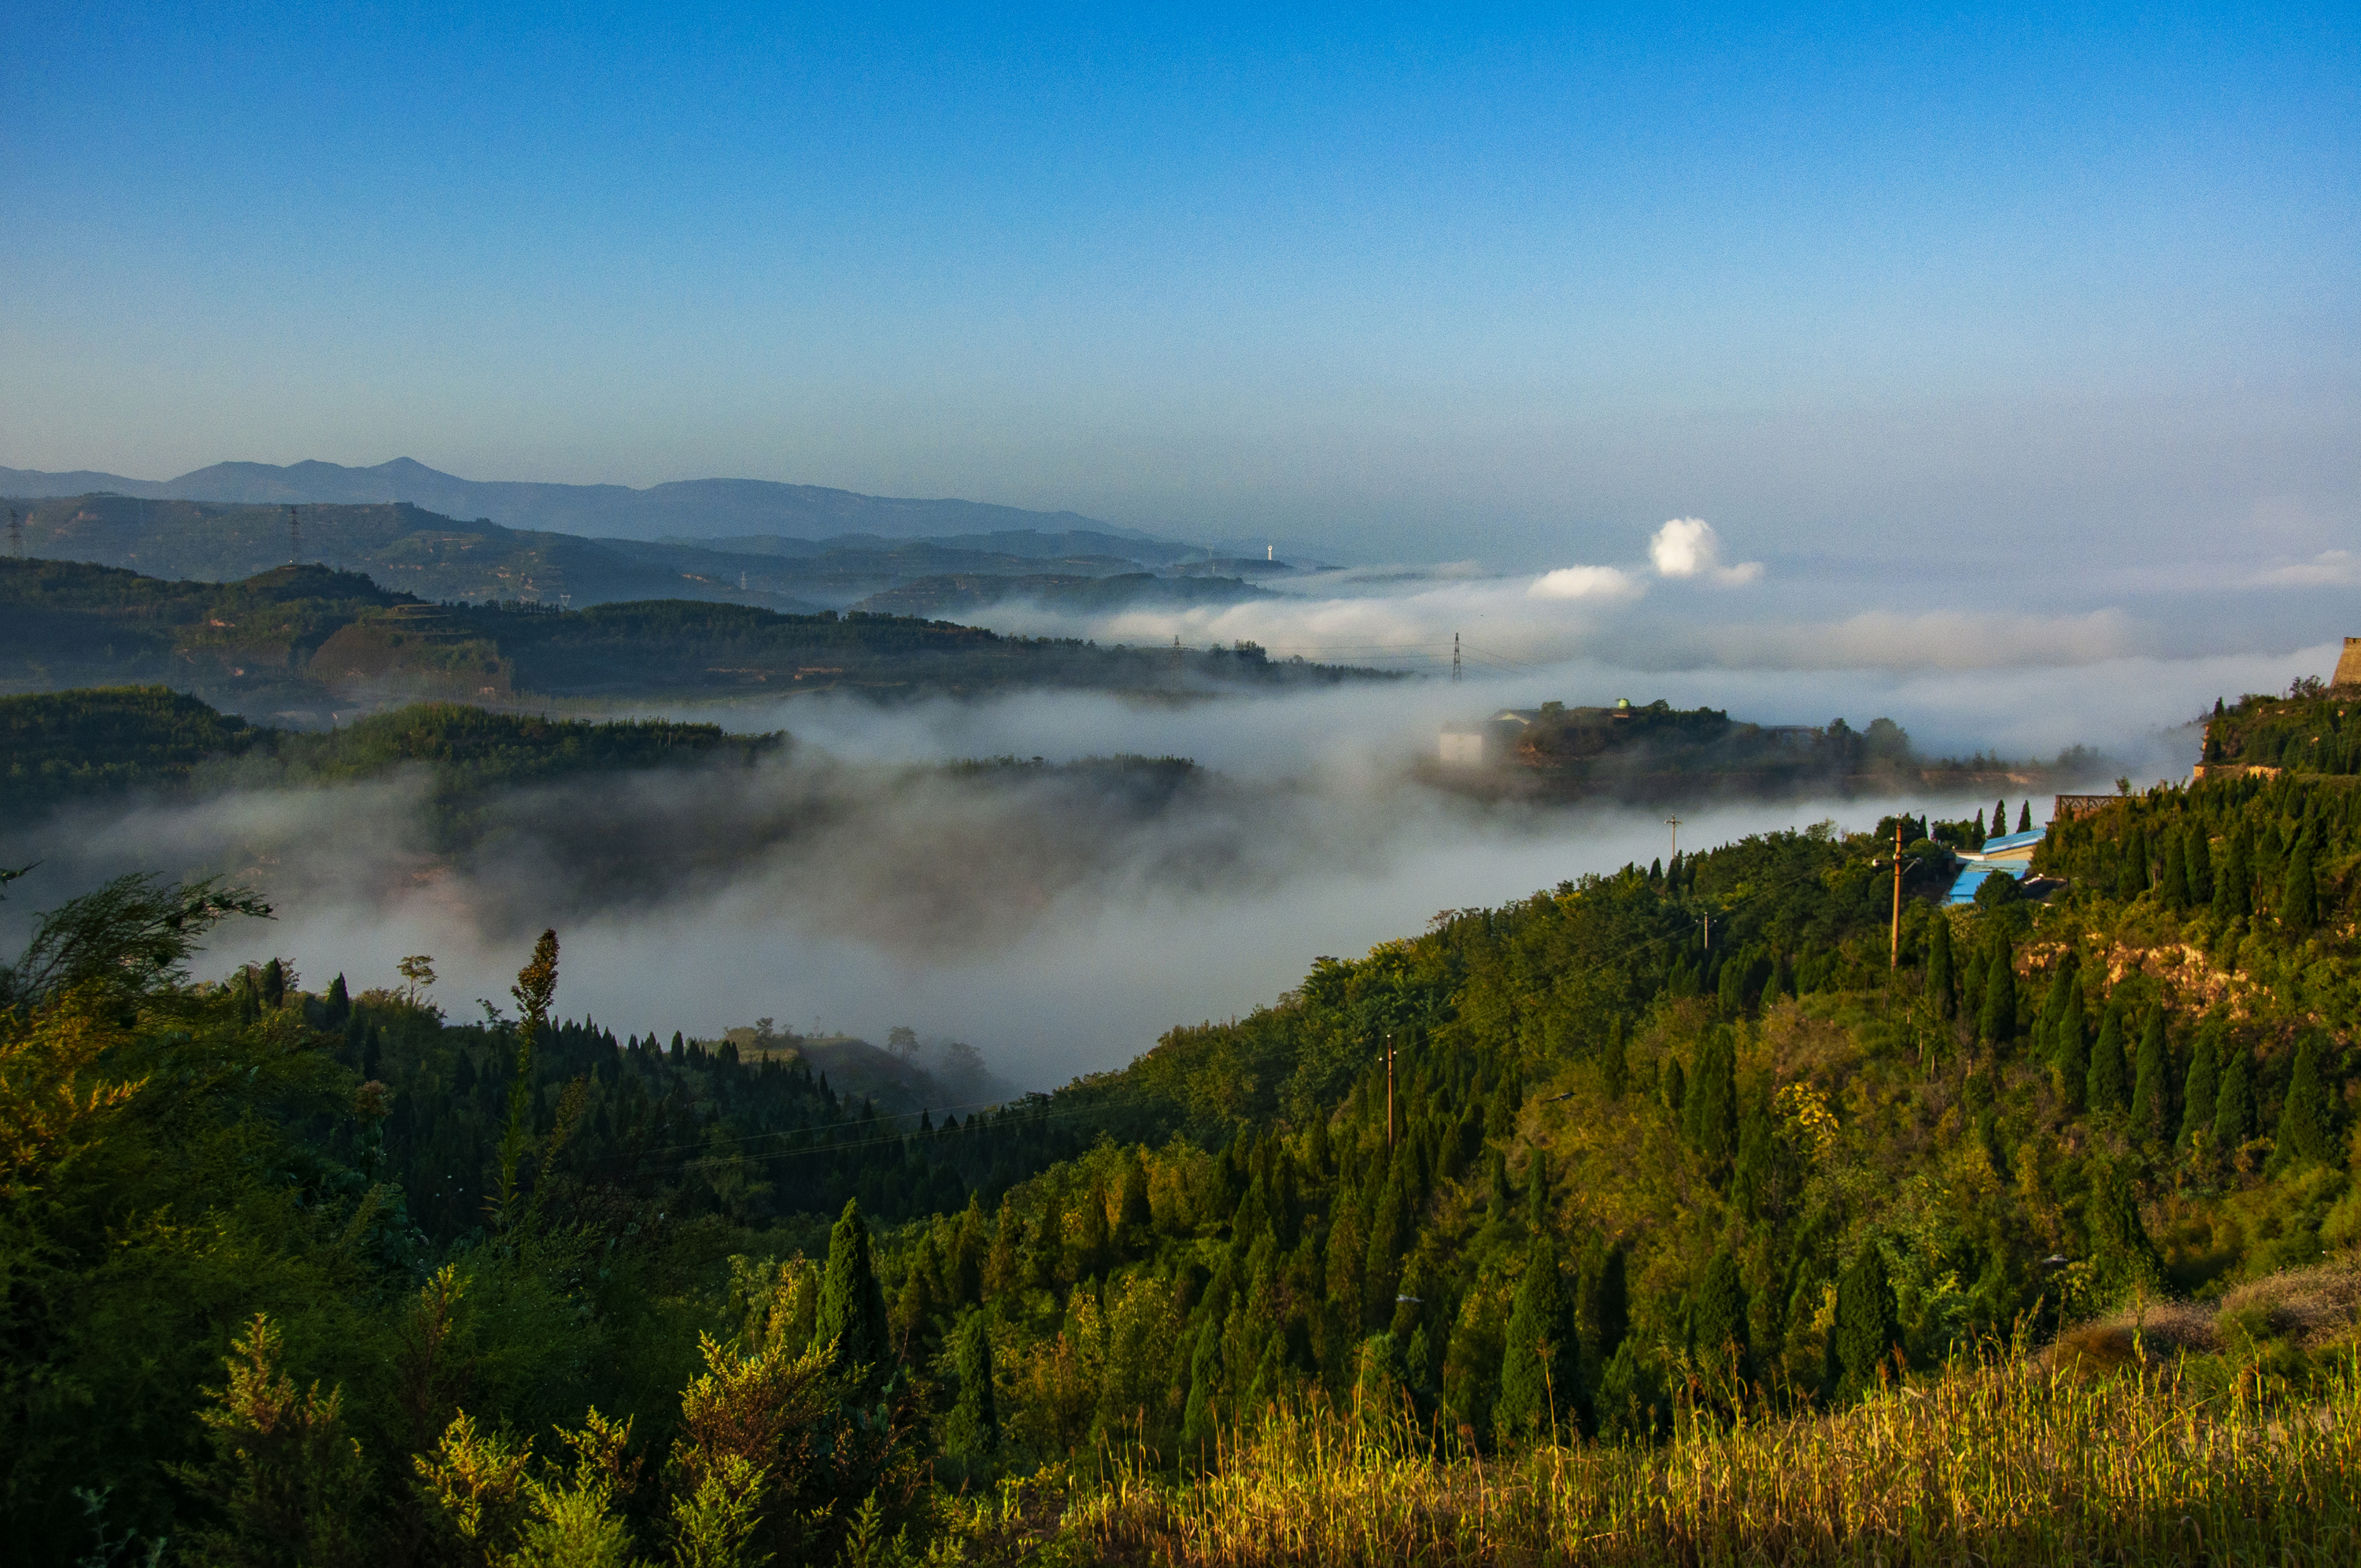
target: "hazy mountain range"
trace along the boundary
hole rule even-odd
[[[879,498],[829,488],[747,479],[712,478],[671,482],[639,490],[622,486],[467,480],[403,457],[364,468],[312,460],[287,466],[227,461],[158,482],[93,471],[50,473],[0,467],[0,494],[45,499],[106,492],[145,499],[180,499],[246,505],[408,503],[462,521],[480,519],[513,528],[635,539],[763,534],[815,539],[848,534],[904,538],[1034,531],[1049,533],[1087,532],[1134,538],[1149,537],[1070,511],[1039,511],[966,500]]]

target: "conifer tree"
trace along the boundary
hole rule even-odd
[[[1223,1325],[1218,1314],[1208,1311],[1196,1341],[1190,1365],[1190,1385],[1184,1410],[1182,1442],[1191,1452],[1210,1453],[1217,1440],[1217,1384],[1220,1376]]]
[[[1927,970],[1927,990],[1938,1017],[1949,1019],[1954,1015],[1957,1004],[1951,921],[1939,916],[1934,922],[1929,945]]]
[[[984,1264],[983,1287],[990,1299],[998,1299],[1023,1287],[1021,1252],[1024,1223],[1016,1208],[1013,1192],[1005,1191]]]
[[[1000,1433],[995,1395],[994,1358],[987,1315],[979,1310],[966,1313],[956,1333],[954,1370],[958,1385],[957,1401],[945,1428],[945,1450],[955,1458],[975,1460],[989,1457],[998,1447]]]
[[[834,1366],[849,1375],[859,1373],[862,1390],[873,1392],[882,1387],[892,1372],[890,1333],[884,1299],[874,1273],[869,1233],[856,1200],[849,1200],[831,1231],[814,1334],[820,1343],[835,1343]]]
[[[1997,838],[2005,836],[2007,832],[2007,817],[2004,798],[1996,801],[1992,818],[1991,837]]]
[[[1736,1257],[1725,1247],[1715,1252],[1690,1306],[1691,1351],[1709,1379],[1732,1372],[1741,1382],[1752,1381],[1747,1301]]]
[[[2147,837],[2143,828],[2136,822],[2125,839],[2118,872],[2116,893],[2119,897],[2129,900],[2147,891],[2148,886],[2148,853]]]
[[[351,1014],[351,1001],[345,976],[339,971],[332,981],[327,995],[324,1013],[323,1026],[331,1031],[343,1029]]]
[[[2249,859],[2244,828],[2242,822],[2228,834],[2223,863],[2216,869],[2213,911],[2216,920],[2224,924],[2250,913],[2249,888],[2250,882]]]
[[[1689,1144],[1708,1170],[1719,1176],[1727,1167],[1736,1149],[1738,1121],[1734,1033],[1726,1026],[1711,1028],[1700,1048],[1696,1075],[1687,1086],[1684,1120]]]
[[[2249,1052],[2235,1046],[2227,1048],[2228,1062],[2220,1078],[2213,1124],[2213,1146],[2225,1158],[2255,1135],[2256,1111],[2252,1088]]]
[[[1082,1203],[1071,1262],[1075,1281],[1089,1279],[1104,1272],[1108,1266],[1110,1247],[1107,1212],[1107,1192],[1103,1177],[1094,1176]],[[1268,1214],[1268,1196],[1264,1200],[1264,1212]],[[1257,1180],[1256,1191],[1263,1185]]]
[[[889,1321],[891,1336],[899,1361],[923,1362],[933,1319],[940,1307],[936,1293],[941,1259],[931,1233],[923,1237],[894,1304]]]
[[[1154,1225],[1147,1174],[1136,1147],[1126,1151],[1123,1165],[1119,1201],[1118,1233],[1121,1243],[1127,1251],[1145,1245]]]
[[[2182,1096],[2183,1113],[2180,1126],[2180,1143],[2189,1144],[2200,1129],[2211,1133],[2216,1111],[2219,1068],[2216,1021],[2211,1020],[2201,1029],[2192,1051]]]
[[[1839,1398],[1854,1397],[1875,1387],[1891,1351],[1898,1343],[1897,1307],[1882,1252],[1873,1242],[1865,1244],[1839,1277],[1835,1320],[1829,1342],[1833,1387]]]
[[[2030,804],[2029,799],[2021,804],[2018,820],[2015,830],[2020,833],[2030,831],[2033,826],[2030,817]]]
[[[2169,1141],[2178,1124],[2171,1114],[2170,1062],[2164,1015],[2161,1008],[2150,1008],[2144,1025],[2136,1060],[2131,1104],[2132,1135],[2145,1142],[2160,1145]]]
[[[1550,1179],[1546,1153],[1535,1146],[1529,1165],[1527,1225],[1535,1239],[1546,1237],[1550,1228]]]
[[[1604,1365],[1622,1343],[1629,1329],[1628,1254],[1623,1244],[1609,1244],[1597,1269],[1584,1277],[1579,1314],[1592,1365]]]
[[[1686,1077],[1678,1057],[1668,1057],[1664,1064],[1662,1092],[1665,1107],[1676,1120],[1685,1120],[1685,1111],[1687,1095]]]
[[[2162,1260],[2140,1221],[2136,1194],[2127,1173],[2111,1160],[2098,1161],[2086,1210],[2087,1246],[2101,1283],[2112,1292],[2137,1284],[2154,1288],[2162,1278]]]
[[[1986,831],[1984,812],[1979,809],[1973,824],[1972,831],[1979,849],[1989,836]]]
[[[1611,1021],[1601,1056],[1602,1090],[1609,1102],[1620,1100],[1628,1087],[1629,1072],[1628,1055],[1622,1019],[1619,1017]]]
[[[2160,830],[2158,845],[2159,867],[2157,887],[2161,901],[2169,908],[2177,912],[2185,910],[2190,903],[2186,865],[2187,854],[2182,833],[2177,828],[2168,826]]]
[[[2053,1080],[2063,1110],[2071,1116],[2087,1110],[2090,1061],[2082,992],[2079,976],[2070,983],[2067,1002],[2052,1023],[2050,1042]]]
[[[2279,916],[2283,927],[2298,936],[2309,932],[2318,921],[2318,900],[2312,835],[2308,831],[2298,842],[2289,860],[2279,902]]]
[[[2186,865],[2187,897],[2191,907],[2209,907],[2216,895],[2210,841],[2202,820],[2191,822],[2187,828],[2183,839]]]
[[[2089,1110],[2094,1114],[2120,1113],[2126,1109],[2129,1090],[2120,1005],[2112,1003],[2103,1015],[2096,1043],[2092,1047],[2086,1094]]]
[[[2331,1103],[2320,1063],[2317,1036],[2308,1033],[2299,1042],[2269,1164],[2275,1172],[2333,1160],[2337,1151],[2331,1124]]]
[[[534,1083],[534,1047],[539,1034],[546,1025],[557,980],[558,943],[553,929],[544,931],[511,992],[521,1012],[516,1028],[517,1057],[508,1098],[507,1122],[500,1151],[499,1221],[504,1228],[514,1217],[517,1171],[529,1139]]]
[[[2005,936],[1997,936],[1987,970],[1979,1017],[1979,1038],[1993,1046],[2004,1045],[2015,1037],[2016,1020],[2015,986],[2011,947]]]
[[[1528,1443],[1567,1435],[1580,1408],[1576,1346],[1555,1258],[1547,1242],[1534,1242],[1516,1293],[1506,1336],[1500,1376],[1500,1393],[1493,1411],[1495,1438],[1505,1443]]]
[[[2078,977],[2070,948],[2063,959],[2057,966],[2036,1023],[2033,1047],[2035,1058],[2054,1063],[2058,1057],[2060,1028],[2069,1007],[2074,1003]]]
[[[285,970],[280,959],[273,956],[262,968],[259,981],[259,1001],[266,1010],[276,1011],[284,1006],[286,990]]]

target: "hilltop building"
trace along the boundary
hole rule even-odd
[[[2331,682],[2333,688],[2361,689],[2361,638],[2346,637],[2344,641],[2341,653]]]

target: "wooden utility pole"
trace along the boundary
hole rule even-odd
[[[1395,1141],[1394,1122],[1394,1052],[1392,1033],[1388,1032],[1386,1036],[1387,1092],[1387,1124],[1388,1144],[1389,1152],[1393,1149]]]
[[[1894,871],[1893,916],[1890,960],[1890,970],[1898,970],[1899,936],[1904,867],[1902,828],[1901,819],[1897,817],[1895,825],[1895,843]]]
[[[1677,860],[1677,829],[1682,821],[1675,817],[1665,819],[1666,824],[1671,830],[1671,838],[1670,851],[1672,859]]]

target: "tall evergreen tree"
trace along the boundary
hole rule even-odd
[[[1979,1014],[1979,1037],[1986,1044],[2004,1046],[2015,1037],[2016,1024],[2015,983],[2011,946],[2005,935],[1996,936],[1988,967]]]
[[[1581,1402],[1576,1341],[1554,1252],[1545,1241],[1534,1242],[1515,1296],[1505,1341],[1499,1398],[1493,1411],[1496,1439],[1505,1443],[1526,1443],[1574,1435]]]
[[[352,1013],[351,1001],[345,976],[339,971],[332,981],[326,998],[322,1026],[331,1031],[343,1030]]]
[[[2052,1062],[2057,1059],[2061,1024],[2070,1006],[2078,1005],[2075,1000],[2078,973],[2070,949],[2056,968],[2037,1020],[2033,1048],[2037,1059]]]
[[[1580,1309],[1581,1324],[1594,1365],[1604,1365],[1622,1343],[1629,1329],[1628,1252],[1622,1243],[1609,1244],[1596,1270],[1585,1276]]]
[[[2178,1123],[2171,1113],[2170,1060],[2163,1010],[2159,1007],[2149,1009],[2143,1027],[2136,1061],[2131,1105],[2131,1124],[2134,1136],[2146,1142],[2161,1145],[2169,1141]]]
[[[2270,1165],[2275,1171],[2331,1161],[2337,1152],[2331,1119],[2332,1105],[2321,1065],[2317,1036],[2307,1032],[2299,1043],[2278,1128]]]
[[[1546,1153],[1536,1146],[1529,1162],[1527,1223],[1532,1234],[1537,1238],[1547,1237],[1550,1228],[1550,1178]]]
[[[2228,1062],[2221,1076],[2213,1130],[2214,1147],[2226,1157],[2256,1135],[2256,1110],[2251,1081],[2250,1055],[2246,1049],[2234,1046],[2227,1048]]]
[[[835,1366],[848,1374],[859,1373],[863,1391],[881,1389],[892,1372],[890,1330],[882,1292],[874,1272],[870,1234],[856,1199],[848,1201],[831,1231],[815,1329],[818,1343],[835,1343]]]
[[[989,1457],[999,1446],[1000,1430],[994,1387],[994,1367],[987,1313],[972,1310],[962,1318],[955,1337],[954,1371],[957,1381],[957,1400],[944,1429],[945,1451],[956,1459],[978,1460]]]
[[[1726,1169],[1737,1146],[1738,1120],[1734,1032],[1725,1025],[1709,1030],[1700,1049],[1696,1075],[1688,1086],[1684,1118],[1689,1143],[1708,1169],[1718,1174]]]
[[[1611,1022],[1601,1055],[1601,1076],[1603,1091],[1609,1102],[1620,1100],[1628,1087],[1629,1072],[1628,1054],[1623,1021],[1620,1016]]]
[[[2227,836],[2223,861],[2215,871],[2213,911],[2216,919],[2224,924],[2250,913],[2249,889],[2250,883],[2249,855],[2242,819]]]
[[[1992,817],[1991,837],[2004,837],[2007,833],[2007,817],[2004,798],[1996,801]]]
[[[1839,1398],[1854,1397],[1875,1387],[1891,1351],[1899,1343],[1897,1307],[1884,1260],[1876,1244],[1866,1243],[1839,1277],[1835,1319],[1829,1343],[1834,1390]]]
[[[1690,1334],[1692,1352],[1709,1377],[1732,1372],[1741,1382],[1752,1381],[1747,1300],[1736,1258],[1726,1247],[1716,1251],[1690,1304]]]
[[[2185,854],[2188,901],[2192,907],[2209,907],[2216,895],[2210,841],[2202,820],[2193,820],[2187,827],[2183,840]]]
[[[273,956],[262,968],[259,981],[259,1000],[264,1009],[275,1011],[284,1006],[286,991],[285,970],[280,959]]]
[[[2157,887],[2160,901],[2169,908],[2177,912],[2185,910],[2190,903],[2184,837],[2179,828],[2168,825],[2160,829],[2157,846],[2159,867]]]
[[[1222,1358],[1222,1322],[1218,1314],[1208,1311],[1196,1341],[1190,1363],[1190,1385],[1184,1410],[1182,1442],[1191,1453],[1210,1453],[1218,1440],[1218,1392]]]
[[[2312,834],[2307,832],[2298,842],[2289,860],[2279,902],[2279,916],[2284,928],[2298,935],[2308,933],[2318,921],[2318,899]]]
[[[2072,1116],[2087,1110],[2090,1062],[2083,999],[2079,976],[2070,985],[2068,1002],[2051,1025],[2052,1076],[2063,1112]]]
[[[2119,897],[2129,900],[2147,891],[2149,886],[2147,841],[2144,828],[2136,822],[2125,839],[2118,872],[2116,892]]]
[[[1953,1016],[1957,1003],[1951,922],[1947,918],[1938,916],[1934,922],[1929,942],[1927,973],[1927,989],[1938,1016],[1948,1019]]]
[[[1154,1226],[1147,1174],[1137,1148],[1126,1149],[1122,1168],[1117,1229],[1118,1241],[1127,1251],[1145,1245]]]
[[[2183,1091],[2180,1140],[2186,1145],[2201,1128],[2210,1134],[2215,1115],[2219,1072],[2218,1020],[2211,1019],[2200,1029],[2192,1052]]]
[[[2111,1003],[2104,1014],[2092,1056],[2086,1092],[2088,1108],[2094,1115],[2125,1112],[2130,1094],[2120,1004]]]
[[[2030,817],[2030,804],[2029,799],[2021,804],[2016,831],[2020,833],[2030,831],[2033,826]]]

